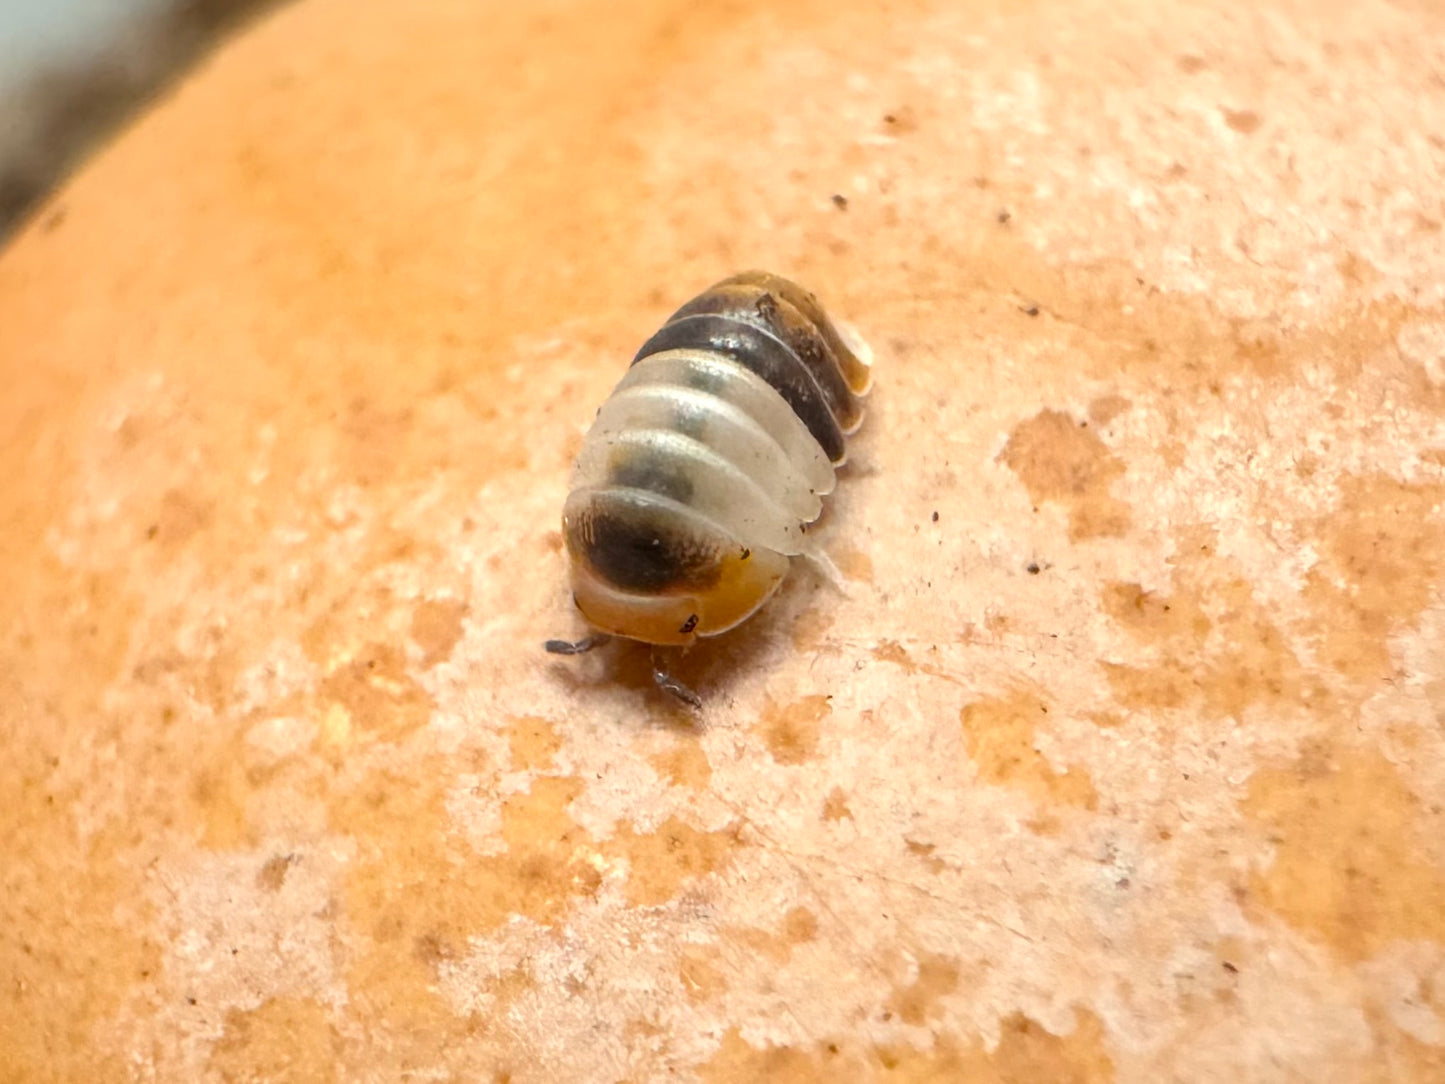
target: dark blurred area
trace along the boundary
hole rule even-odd
[[[31,62],[28,73],[13,82],[0,99],[0,244],[68,174],[108,135],[226,35],[280,0],[158,0],[151,4],[136,2],[133,11],[118,18],[98,46]],[[0,8],[0,25],[6,13]]]

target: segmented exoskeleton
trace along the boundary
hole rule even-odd
[[[869,350],[851,331],[830,320],[812,295],[787,279],[761,271],[726,278],[680,308],[639,350],[630,369],[596,416],[579,457],[562,519],[576,605],[594,630],[658,645],[683,645],[730,630],[758,610],[783,581],[791,557],[805,552],[805,528],[817,518],[845,455],[845,438],[859,427],[871,378]],[[548,643],[551,651],[583,650],[597,640]]]

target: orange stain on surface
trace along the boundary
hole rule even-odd
[[[1117,1078],[1100,1019],[1090,1012],[1076,1009],[1074,1031],[1062,1037],[1053,1034],[1018,1012],[1003,1019],[999,1045],[990,1054],[977,1039],[962,1040],[950,1034],[935,1034],[930,1046],[866,1044],[845,1036],[811,1046],[753,1046],[734,1029],[730,1029],[703,1070],[704,1081],[777,1081],[783,1084],[825,1084],[838,1080],[891,1079],[928,1084],[1092,1084],[1111,1084]]]
[[[356,657],[336,668],[323,682],[322,689],[325,696],[343,707],[348,714],[350,727],[361,734],[381,741],[396,742],[426,724],[430,717],[433,705],[430,695],[418,685],[410,674],[403,653],[390,644],[372,643],[362,648]]]
[[[563,740],[549,720],[532,716],[520,716],[511,720],[507,728],[512,770],[547,771],[553,767],[555,755],[562,748]]]
[[[1445,944],[1445,871],[1440,864],[1445,852],[1438,841],[1445,839],[1445,810],[1426,807],[1408,788],[1394,767],[1375,750],[1341,752],[1338,763],[1330,761],[1327,750],[1309,755],[1290,768],[1259,771],[1251,778],[1242,808],[1276,849],[1273,861],[1253,876],[1250,888],[1262,905],[1348,962],[1366,960],[1394,941],[1431,940]]]
[[[836,555],[837,567],[847,580],[872,584],[874,577],[874,565],[872,559],[866,552],[859,550],[845,550]]]
[[[1128,410],[1132,403],[1122,395],[1107,395],[1095,399],[1090,402],[1088,408],[1089,417],[1092,422],[1101,426],[1105,425]]]
[[[822,818],[826,821],[839,821],[852,818],[852,814],[847,802],[847,796],[841,787],[835,786],[825,798],[821,812]]]
[[[786,963],[792,955],[796,946],[813,940],[817,937],[819,928],[816,916],[805,907],[798,906],[791,909],[784,916],[779,931],[747,926],[732,926],[727,928],[728,939],[745,946],[752,952],[768,958],[778,964]]]
[[[902,668],[905,673],[912,674],[917,672],[918,667],[906,649],[897,640],[881,640],[872,650],[873,657],[879,661],[892,663]]]
[[[628,859],[630,868],[627,887],[629,905],[644,907],[661,905],[675,898],[686,883],[718,871],[726,864],[735,850],[742,846],[737,829],[729,826],[714,832],[701,831],[672,816],[652,833],[637,834],[630,827],[618,832],[608,849],[614,848]]]
[[[672,748],[659,753],[650,758],[650,762],[659,775],[675,786],[683,786],[698,790],[706,789],[712,774],[711,764],[700,742],[691,737],[680,737]]]
[[[709,1084],[732,1084],[737,1081],[774,1081],[780,1084],[819,1084],[828,1078],[825,1067],[830,1059],[816,1055],[811,1050],[782,1046],[754,1047],[745,1040],[736,1028],[731,1028],[724,1034],[721,1045],[707,1064],[701,1067],[701,1079]]]
[[[942,1014],[941,1000],[959,987],[961,971],[958,961],[950,957],[934,954],[927,954],[918,961],[916,978],[905,988],[896,989],[888,1003],[890,1008],[904,1023],[919,1026]]]
[[[233,756],[217,756],[213,761],[196,766],[191,779],[189,791],[197,814],[196,822],[201,829],[200,844],[210,850],[232,850],[246,845],[252,836],[248,818],[248,806],[254,788],[241,758]]]
[[[1023,1014],[1015,1013],[1005,1019],[999,1044],[991,1059],[999,1080],[1005,1084],[1029,1084],[1046,1081],[1056,1084],[1107,1084],[1115,1079],[1114,1063],[1108,1051],[1102,1020],[1088,1010],[1075,1009],[1075,1030],[1064,1036],[1054,1035]]]
[[[727,972],[723,963],[721,950],[714,946],[689,946],[682,948],[679,966],[679,977],[685,996],[694,1004],[704,1003],[726,993],[729,987]]]
[[[1235,717],[1261,703],[1289,711],[1304,707],[1319,713],[1327,706],[1321,681],[1311,678],[1276,622],[1276,615],[1256,598],[1250,584],[1216,554],[1213,532],[1206,528],[1184,528],[1177,535],[1173,593],[1145,592],[1137,583],[1107,583],[1101,593],[1102,610],[1156,658],[1146,663],[1104,661],[1100,664],[1117,704],[1141,711],[1197,706],[1207,718]]]
[[[1102,597],[1105,612],[1129,632],[1143,641],[1179,640],[1185,643],[1203,641],[1210,631],[1211,623],[1196,597],[1186,594],[1173,597],[1144,591],[1137,583],[1113,582],[1105,586]]]
[[[960,714],[965,743],[981,777],[989,783],[1019,789],[1037,804],[1071,806],[1093,810],[1097,804],[1097,795],[1088,772],[1078,766],[1058,772],[1035,746],[1036,728],[1048,721],[1048,707],[1035,692],[1019,690],[1006,695],[979,700],[964,707]]]
[[[828,696],[813,693],[781,707],[769,699],[760,723],[760,729],[772,757],[779,763],[793,765],[804,763],[815,754],[821,737],[823,720],[832,711]]]
[[[349,868],[342,896],[344,923],[352,947],[347,976],[350,994],[391,1025],[404,1029],[438,1027],[453,1017],[436,988],[438,966],[465,953],[469,937],[491,933],[515,914],[547,926],[561,919],[577,897],[591,896],[601,884],[600,873],[586,860],[591,838],[568,817],[566,807],[582,792],[582,782],[573,778],[537,778],[529,791],[503,801],[501,835],[507,849],[500,855],[478,855],[452,826],[445,807],[446,790],[454,783],[447,758],[442,758],[403,777],[379,771],[360,786],[332,797],[330,817],[335,829],[356,838],[359,855]]]
[[[224,1031],[210,1054],[210,1067],[223,1081],[262,1080],[284,1084],[328,1084],[336,1079],[342,1039],[331,1022],[331,1010],[314,1000],[291,997],[273,997],[252,1010],[231,1010],[224,1015]]]
[[[1308,576],[1305,597],[1317,615],[1315,623],[1321,660],[1333,670],[1363,683],[1393,675],[1388,640],[1397,630],[1416,619],[1432,599],[1445,572],[1445,484],[1407,484],[1383,475],[1345,478],[1336,511],[1312,525],[1320,540],[1321,560]]]
[[[1263,123],[1260,117],[1251,110],[1233,110],[1226,108],[1221,108],[1221,113],[1228,127],[1234,131],[1244,135],[1250,135],[1259,130]]]
[[[1072,541],[1124,535],[1131,521],[1128,506],[1109,492],[1114,481],[1125,473],[1125,466],[1092,430],[1063,412],[1047,409],[1015,427],[999,458],[1018,476],[1035,504],[1051,502],[1063,505],[1069,513],[1068,535]]]
[[[429,667],[446,660],[462,637],[463,621],[468,611],[468,604],[458,599],[424,599],[413,612],[411,624],[411,638],[423,651],[423,665]]]

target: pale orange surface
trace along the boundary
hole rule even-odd
[[[113,142],[0,253],[0,855],[0,1080],[513,1080],[1430,1081],[1445,1075],[1445,15],[1429,4],[1055,2],[463,4],[299,0],[236,39]],[[847,591],[800,567],[764,614],[680,667],[707,702],[696,719],[651,690],[644,651],[549,659],[540,641],[583,632],[568,597],[557,521],[581,432],[637,347],[673,307],[722,275],[753,266],[795,276],[870,339],[878,358],[869,416],[819,532]]]

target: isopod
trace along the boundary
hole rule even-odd
[[[616,635],[658,646],[682,646],[729,631],[757,612],[785,579],[792,557],[811,553],[805,537],[845,460],[845,438],[859,427],[871,378],[871,351],[849,328],[830,319],[811,293],[785,278],[767,272],[747,272],[720,281],[678,309],[636,354],[627,373],[600,409],[579,454],[562,517],[575,605],[595,632],[581,642],[548,641],[548,651],[573,655]],[[655,663],[658,685],[693,703],[697,700]]]

